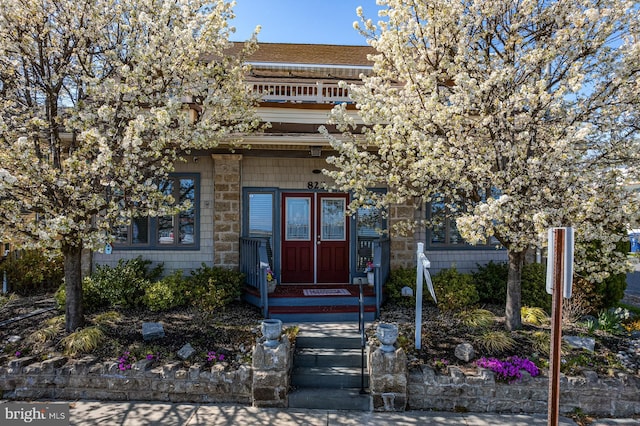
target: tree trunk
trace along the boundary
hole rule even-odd
[[[521,292],[522,270],[524,263],[525,255],[525,251],[514,252],[508,251],[508,270],[507,293],[505,313],[506,313],[506,328],[510,331],[517,330],[522,327],[521,314]]]
[[[66,291],[66,306],[65,327],[67,332],[72,332],[84,325],[84,319],[82,301],[82,278],[81,269],[82,247],[75,246],[63,245],[62,250],[64,258],[65,287]]]

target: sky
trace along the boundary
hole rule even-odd
[[[236,29],[236,33],[229,38],[233,41],[242,41],[248,39],[257,25],[261,25],[262,29],[258,37],[258,42],[329,44],[366,45],[366,39],[353,28],[352,24],[359,19],[356,13],[356,7],[362,6],[367,17],[377,21],[377,8],[375,0],[237,0],[234,10],[236,17],[231,23]]]

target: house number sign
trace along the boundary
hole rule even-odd
[[[325,182],[315,181],[310,181],[308,182],[307,183],[307,189],[320,189],[324,187]]]

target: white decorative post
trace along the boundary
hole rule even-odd
[[[426,278],[429,291],[435,303],[437,303],[435,292],[433,286],[428,269],[431,267],[430,262],[424,254],[424,243],[417,243],[417,268],[416,291],[416,318],[415,341],[415,349],[421,349],[421,337],[422,315],[422,304],[423,282],[423,277]]]

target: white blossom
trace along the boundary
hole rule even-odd
[[[545,246],[543,229],[554,226],[574,226],[581,249],[576,250],[577,273],[596,278],[625,269],[622,257],[612,251],[616,241],[626,237],[625,227],[638,220],[638,194],[624,189],[617,168],[622,166],[637,177],[640,149],[638,132],[640,48],[640,2],[616,0],[526,1],[465,0],[453,2],[445,0],[381,0],[382,9],[377,26],[360,11],[360,30],[375,49],[373,75],[362,77],[362,84],[349,87],[365,127],[361,135],[353,133],[353,120],[342,105],[333,109],[331,121],[344,133],[339,138],[325,133],[338,154],[328,160],[336,169],[327,172],[340,189],[355,192],[352,209],[372,199],[384,205],[409,202],[417,197],[427,201],[441,195],[456,203],[458,228],[464,238],[473,243],[485,241],[487,236],[494,236],[508,251],[514,271],[528,248]],[[597,241],[602,242],[597,255],[587,255],[586,247]],[[389,186],[387,194],[374,193],[370,188]],[[502,195],[494,200],[488,189]]]

